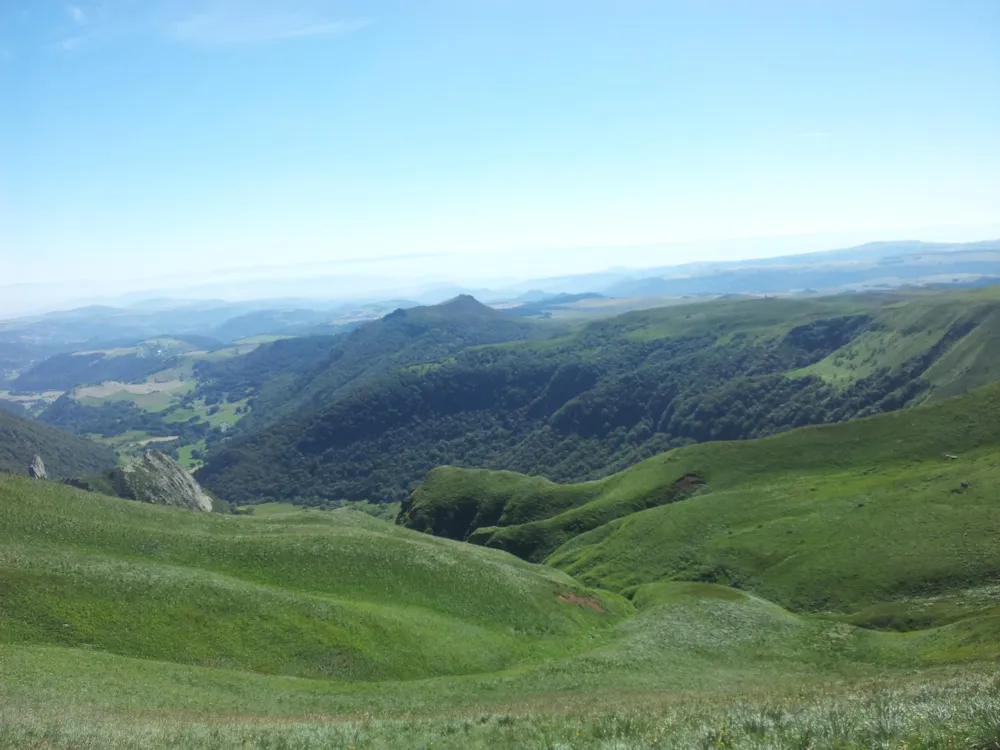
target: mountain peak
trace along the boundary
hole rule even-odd
[[[438,310],[458,314],[492,314],[497,312],[492,308],[480,302],[474,296],[467,294],[461,294],[446,301],[433,306],[432,307]]]

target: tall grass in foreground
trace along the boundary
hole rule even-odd
[[[935,683],[875,684],[793,696],[774,694],[729,701],[703,697],[686,699],[668,695],[660,699],[615,697],[588,707],[567,707],[545,701],[529,712],[492,707],[445,716],[400,718],[370,714],[345,718],[312,717],[288,720],[241,718],[199,719],[188,722],[181,717],[166,719],[73,711],[62,713],[56,706],[41,709],[12,705],[0,706],[0,747],[24,750],[111,748],[118,750],[229,748],[296,750],[308,748],[347,748],[354,750],[381,748],[479,748],[567,750],[571,748],[599,748],[606,750],[738,748],[816,750],[946,750],[1000,750],[1000,676],[969,676]]]

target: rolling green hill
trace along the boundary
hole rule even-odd
[[[349,389],[334,391],[265,429],[239,438],[210,455],[198,478],[219,495],[240,503],[283,499],[311,505],[342,499],[402,501],[432,468],[441,464],[517,471],[563,482],[599,479],[667,449],[694,443],[762,437],[800,426],[863,417],[961,393],[1000,375],[1000,341],[994,333],[1000,313],[1000,287],[966,292],[922,292],[798,299],[726,300],[632,313],[592,323],[561,339],[468,348],[441,361],[403,367],[381,374],[370,370]]]
[[[411,527],[510,551],[526,559],[547,562],[586,583],[629,594],[637,586],[663,580],[707,581],[737,586],[797,611],[833,611],[853,616],[852,621],[904,627],[927,626],[975,612],[1000,615],[995,590],[1000,581],[1000,548],[995,543],[1000,517],[995,488],[1000,475],[1000,384],[993,384],[956,399],[836,425],[809,427],[765,439],[700,444],[662,454],[599,482],[562,486],[525,476],[448,468],[435,469],[404,507],[400,520]]]
[[[0,642],[85,646],[120,655],[265,673],[359,680],[411,678],[502,669],[534,656],[565,654],[590,633],[598,635],[618,618],[559,598],[596,596],[560,573],[528,565],[495,550],[480,550],[412,532],[349,510],[283,521],[280,515],[267,520],[194,513],[134,503],[51,483],[35,483],[11,477],[0,479],[0,539],[4,595]],[[621,612],[625,605],[612,597],[600,597],[604,609]]]
[[[28,466],[35,455],[42,456],[49,477],[62,478],[99,472],[115,465],[117,458],[113,450],[89,440],[0,409],[0,471],[26,475]]]
[[[745,746],[767,740],[772,747],[801,747],[803,737],[846,748],[931,740],[941,749],[974,736],[990,740],[996,691],[987,664],[1000,655],[1000,615],[964,596],[981,589],[953,589],[956,602],[940,624],[907,633],[878,632],[836,618],[792,612],[750,593],[716,584],[666,580],[628,588],[629,599],[585,586],[556,569],[526,563],[500,551],[417,533],[352,511],[301,510],[252,516],[220,516],[145,505],[79,491],[64,485],[0,476],[0,747],[445,747],[652,747]],[[857,547],[881,542],[880,528],[858,523],[843,533]],[[896,572],[882,565],[869,578],[891,583]],[[942,552],[914,538],[914,548],[929,558]]]

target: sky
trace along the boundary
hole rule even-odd
[[[802,251],[853,239],[987,239],[1000,221],[1000,2],[992,0],[408,0],[0,0],[0,285],[44,283],[86,288],[165,276],[191,278],[221,270],[365,260],[373,272],[439,274],[481,266],[514,277],[580,271],[641,262],[672,263],[731,257],[749,245],[714,241],[740,238],[811,237]]]

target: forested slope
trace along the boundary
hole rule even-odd
[[[61,478],[96,473],[115,465],[117,458],[113,450],[97,443],[44,424],[21,417],[0,409],[0,471],[26,475],[28,466],[35,455],[41,456],[50,477]]]
[[[329,499],[402,500],[432,467],[443,464],[518,471],[560,481],[594,480],[667,449],[697,442],[754,438],[805,425],[846,420],[901,408],[991,381],[1000,370],[1000,339],[996,337],[1000,292],[995,288],[961,293],[904,293],[807,299],[724,301],[634,313],[590,324],[573,335],[555,340],[470,348],[438,362],[394,369],[378,376],[369,373],[353,387],[233,443],[209,459],[198,479],[222,497],[238,502],[288,498],[309,504]]]
[[[236,400],[246,397],[251,399],[252,411],[239,427],[244,431],[258,429],[296,411],[318,409],[341,391],[402,366],[436,361],[469,347],[545,336],[551,328],[513,319],[466,296],[460,296],[439,305],[400,309],[378,320],[364,323],[351,332],[336,336],[314,336],[278,341],[264,345],[247,355],[219,362],[201,362],[197,367],[199,394]]]

